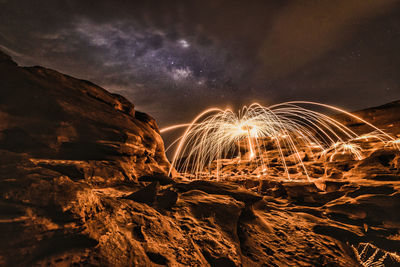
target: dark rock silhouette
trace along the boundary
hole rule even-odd
[[[135,192],[124,197],[126,199],[134,200],[135,201],[141,203],[145,203],[150,205],[154,203],[159,189],[159,183],[157,182],[152,182],[151,184]]]

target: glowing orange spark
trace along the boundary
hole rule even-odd
[[[389,135],[361,118],[339,108],[319,103],[304,101],[293,101],[265,107],[257,103],[245,107],[237,114],[228,109],[210,108],[201,113],[189,123],[170,126],[161,130],[161,133],[180,128],[186,127],[184,134],[174,141],[172,145],[177,143],[175,152],[173,157],[171,171],[174,167],[181,173],[188,173],[197,177],[201,177],[206,168],[210,169],[212,164],[216,163],[217,178],[220,177],[221,159],[232,159],[238,155],[238,161],[242,160],[241,149],[242,140],[246,142],[250,161],[260,166],[257,176],[265,175],[269,169],[267,143],[273,146],[273,151],[277,151],[280,163],[287,177],[291,179],[289,172],[287,155],[291,155],[291,161],[295,161],[303,170],[304,175],[310,180],[306,167],[300,155],[300,151],[318,151],[323,154],[333,151],[330,160],[338,153],[350,153],[358,160],[363,159],[361,147],[351,142],[366,138],[376,138],[378,141],[400,147],[400,141],[395,140]],[[360,136],[336,120],[322,113],[299,106],[300,104],[317,106],[341,112],[351,118],[359,120],[372,128],[375,132],[368,135]]]

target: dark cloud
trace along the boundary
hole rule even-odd
[[[397,49],[400,45],[400,6],[395,0],[301,1],[232,1],[224,0],[202,1],[85,1],[71,0],[60,1],[40,0],[36,1],[10,0],[0,0],[0,48],[24,65],[43,65],[71,75],[90,80],[108,89],[126,96],[140,109],[154,115],[162,125],[187,120],[204,108],[213,105],[238,107],[254,100],[266,104],[287,100],[304,99],[326,102],[353,109],[379,104],[400,98],[400,53]]]

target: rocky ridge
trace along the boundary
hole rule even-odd
[[[147,115],[139,112],[123,97],[109,93],[96,85],[40,67],[20,68],[6,55],[0,53],[0,237],[0,265],[9,266],[166,266],[359,266],[376,252],[376,262],[380,259],[387,266],[399,264],[396,255],[400,250],[400,220],[398,212],[400,204],[399,154],[394,149],[378,148],[370,153],[361,161],[336,161],[328,166],[326,172],[343,174],[325,176],[315,168],[318,179],[312,182],[287,182],[276,179],[258,179],[244,173],[239,177],[217,181],[191,180],[184,177],[170,177],[166,176],[169,164],[164,154],[163,144],[154,120]]]

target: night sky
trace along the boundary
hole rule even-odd
[[[400,1],[387,0],[265,1],[234,1],[230,0],[194,1],[128,1],[104,0],[88,1],[76,0],[62,1],[50,0],[42,1],[0,0],[0,49],[9,54],[21,65],[41,65],[73,76],[91,81],[109,90],[123,95],[135,104],[136,108],[155,116],[160,126],[187,121],[202,110],[210,106],[231,107],[235,109],[255,101],[267,105],[289,100],[307,100],[327,103],[354,110],[377,105],[400,99]]]

